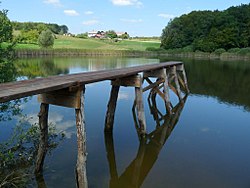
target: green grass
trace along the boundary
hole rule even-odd
[[[110,50],[131,50],[144,51],[148,47],[153,47],[157,48],[161,46],[159,41],[149,41],[129,40],[124,40],[116,42],[112,40],[104,39],[106,40],[96,39],[83,39],[71,37],[63,36],[58,36],[55,40],[53,48],[56,49],[89,49]],[[17,44],[16,48],[19,49],[37,49],[41,48],[37,45],[33,44]]]

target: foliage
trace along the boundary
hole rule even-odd
[[[126,31],[125,33],[121,35],[121,38],[124,39],[129,39],[130,36],[129,35]]]
[[[13,61],[15,57],[14,54],[14,50],[13,48],[15,44],[10,42],[12,41],[12,26],[10,21],[7,16],[7,10],[0,10],[0,83],[11,81],[15,80],[16,72],[15,68],[13,64]],[[8,45],[3,46],[4,42],[8,42]]]
[[[165,49],[169,49],[182,48],[192,45],[194,51],[212,52],[217,49],[222,48],[226,50],[233,48],[244,48],[250,46],[250,4],[235,7],[231,7],[224,11],[194,11],[186,15],[186,14],[171,20],[168,24],[163,30],[161,38],[161,47]]]
[[[40,130],[38,124],[29,124],[30,118],[23,116],[18,124],[14,129],[11,137],[6,141],[0,144],[0,172],[1,170],[0,179],[0,185],[4,185],[7,187],[11,185],[14,187],[23,187],[29,181],[31,177],[31,173],[33,173],[35,161],[38,149],[39,144]],[[48,152],[50,153],[64,138],[64,133],[57,133],[54,125],[50,123],[49,125]]]
[[[28,101],[28,99],[26,98],[22,99],[19,99],[3,103],[0,104],[0,121],[6,121],[10,120],[15,116],[20,115],[22,111],[20,107],[21,105],[22,104]]]
[[[45,30],[47,31],[42,31],[40,35],[39,36],[38,41],[38,45],[43,48],[52,48],[54,44],[54,38],[53,33],[49,30]]]
[[[218,48],[220,49],[216,49],[214,52],[215,54],[219,54],[219,55],[226,52],[226,50],[222,48]]]
[[[81,38],[86,39],[88,38],[88,33],[83,33],[76,35],[77,38]]]
[[[114,39],[112,38],[117,38],[117,35],[115,31],[114,30],[110,30],[106,32],[106,36],[109,38]]]
[[[64,34],[68,33],[68,27],[65,25],[61,25],[49,23],[35,22],[12,22],[14,31],[15,30],[25,30],[23,31],[37,30],[40,34],[43,30],[44,31],[48,29],[50,30],[55,34]]]
[[[12,26],[10,21],[7,16],[7,12],[8,12],[7,10],[4,10],[0,11],[0,45],[3,42],[11,41],[12,37]]]
[[[17,36],[16,41],[19,43],[24,43],[37,44],[38,39],[39,35],[39,31],[37,30],[32,30],[26,31],[22,30],[20,35]]]

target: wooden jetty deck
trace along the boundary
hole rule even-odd
[[[45,78],[40,78],[28,80],[14,82],[2,84],[0,84],[0,102],[6,102],[15,99],[24,97],[57,90],[65,88],[73,87],[79,85],[83,85],[101,81],[109,80],[131,76],[141,72],[155,70],[163,68],[170,67],[183,64],[180,62],[165,62],[167,63],[153,64],[140,66],[108,70],[97,71],[80,73],[76,74],[56,76],[53,76]]]
[[[86,135],[85,126],[84,103],[85,85],[96,82],[107,80],[111,80],[112,89],[111,89],[109,103],[108,101],[105,123],[105,131],[112,133],[116,106],[120,86],[133,87],[135,88],[135,98],[133,108],[133,115],[138,134],[140,136],[144,137],[146,134],[146,121],[144,109],[143,92],[150,90],[149,96],[152,100],[152,103],[155,103],[155,98],[157,94],[164,100],[166,111],[169,115],[176,113],[175,109],[170,100],[169,89],[170,89],[178,96],[180,104],[183,102],[182,91],[189,94],[186,75],[183,63],[181,62],[164,62],[166,63],[152,64],[118,69],[87,72],[77,74],[54,76],[14,82],[8,83],[0,84],[0,101],[1,103],[33,95],[38,95],[39,102],[41,102],[39,117],[40,139],[35,168],[35,174],[42,174],[44,161],[48,147],[48,122],[49,106],[50,104],[73,108],[75,109],[76,119],[77,151],[78,150],[77,156],[76,173],[77,187],[87,187],[86,166],[86,160],[87,156],[86,151]],[[143,88],[143,83],[145,81],[149,84]],[[150,80],[151,78],[155,78],[155,80]]]

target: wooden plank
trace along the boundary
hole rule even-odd
[[[128,77],[123,78],[119,78],[114,80],[112,80],[111,85],[114,86],[122,86],[129,87],[127,86],[136,87],[141,87],[142,83],[141,77],[137,75]]]
[[[78,109],[80,109],[81,105],[80,101],[81,95],[82,87],[77,87],[77,90],[69,91],[73,89],[68,88],[54,91],[53,91],[41,94],[38,95],[38,100],[40,103],[51,104],[66,107]]]
[[[143,72],[143,76],[144,78],[148,77],[163,78],[164,78],[165,74],[165,70],[164,69],[160,69],[158,70],[152,70]]]
[[[109,70],[96,71],[67,75],[53,76],[46,78],[39,78],[8,83],[0,84],[0,102],[6,102],[11,100],[20,98],[32,95],[34,95],[70,87],[79,84],[83,85],[96,82],[107,80],[114,80],[114,79],[126,77],[134,75],[138,73],[151,70],[155,70],[167,67],[171,67],[175,65],[181,65],[183,62],[167,62],[165,63],[154,64],[132,67],[124,68]]]

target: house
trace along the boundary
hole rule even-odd
[[[94,37],[97,35],[98,31],[93,31],[95,30],[88,32],[88,36],[89,38]]]
[[[93,38],[104,38],[105,36],[105,32],[103,31],[90,31],[92,32],[88,32],[88,37]]]
[[[118,38],[119,37],[120,37],[124,34],[126,34],[126,32],[116,32]]]

